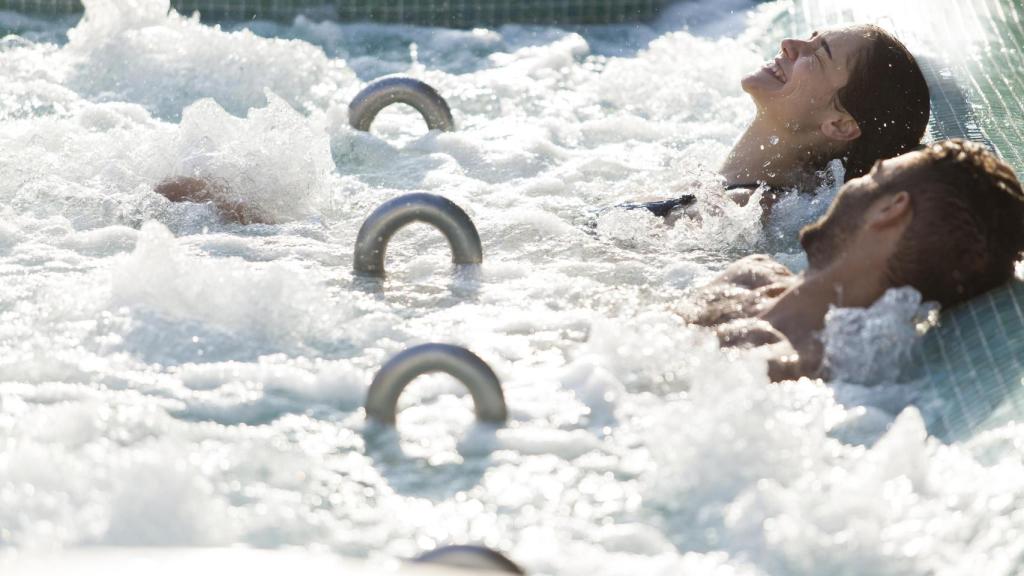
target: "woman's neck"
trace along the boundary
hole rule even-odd
[[[725,177],[727,186],[731,187],[753,185],[765,183],[774,188],[815,188],[818,182],[812,160],[803,150],[812,150],[813,146],[798,135],[767,122],[759,114],[735,144],[720,169],[720,173]]]

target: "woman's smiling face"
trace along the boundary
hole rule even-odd
[[[860,53],[869,46],[869,41],[852,28],[812,33],[809,39],[786,39],[781,42],[779,54],[760,69],[742,80],[741,85],[756,103],[760,114],[795,132],[817,129],[829,112],[843,112],[842,105],[838,102],[837,93],[849,81],[850,71]]]

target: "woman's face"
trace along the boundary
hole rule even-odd
[[[808,39],[786,39],[781,42],[779,55],[760,69],[742,80],[742,87],[754,100],[761,114],[794,132],[816,130],[838,113],[847,115],[837,99],[837,92],[848,82],[850,70],[859,52],[867,47],[868,41],[853,28],[812,33]]]

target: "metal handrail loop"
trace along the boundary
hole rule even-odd
[[[368,131],[373,122],[381,110],[395,103],[403,103],[413,107],[422,115],[429,129],[449,132],[456,130],[451,111],[446,101],[434,88],[419,80],[407,77],[387,77],[370,83],[356,95],[349,105],[349,123],[355,130]]]
[[[414,222],[423,222],[438,228],[446,238],[452,251],[452,259],[455,264],[480,264],[483,258],[482,247],[478,231],[469,216],[456,204],[441,196],[425,193],[413,193],[394,198],[378,207],[364,222],[358,233],[355,245],[353,267],[356,273],[365,275],[383,277],[385,273],[384,263],[387,246],[392,236],[405,226]]]
[[[499,379],[486,363],[467,349],[448,344],[430,343],[410,348],[398,354],[385,363],[375,376],[368,391],[365,407],[367,418],[388,425],[395,425],[398,399],[408,384],[421,375],[438,372],[444,372],[454,377],[467,387],[473,399],[476,418],[482,422],[502,424],[507,420],[507,409]]]

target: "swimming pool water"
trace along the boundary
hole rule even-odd
[[[715,168],[753,111],[737,80],[769,55],[774,19],[788,3],[700,2],[681,5],[652,26],[564,30],[537,26],[465,31],[312,22],[208,25],[171,13],[165,0],[87,0],[85,20],[52,22],[1,14],[0,55],[0,547],[8,553],[91,545],[301,546],[357,557],[407,557],[445,543],[480,542],[503,550],[535,574],[1016,574],[1024,564],[1024,428],[1014,423],[951,446],[927,437],[915,400],[922,387],[898,381],[899,362],[916,337],[911,323],[927,311],[912,292],[894,292],[869,311],[835,311],[826,332],[840,382],[827,386],[811,379],[768,386],[762,357],[719,348],[714,337],[679,320],[687,292],[738,256],[764,250],[799,268],[795,231],[827,206],[835,187],[785,200],[764,229],[756,202],[742,209],[722,198]],[[499,430],[474,425],[468,394],[446,377],[423,377],[403,397],[397,434],[366,433],[361,405],[372,374],[390,355],[427,340],[465,345],[489,362],[504,382],[511,423]],[[357,229],[372,209],[385,200],[413,190],[443,194],[468,210],[480,230],[486,256],[478,275],[453,274],[445,241],[429,227],[411,227],[398,234],[388,253],[389,276],[380,292],[352,279],[351,255]],[[459,131],[428,134],[412,110],[387,109],[368,135],[347,127],[347,102],[372,78],[397,71],[425,79],[449,99]],[[272,217],[273,225],[222,224],[208,206],[169,203],[151,191],[155,182],[178,174],[214,179]],[[634,198],[680,192],[704,198],[702,219],[669,229],[642,212],[609,211],[587,226],[595,210]]]

